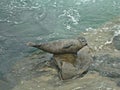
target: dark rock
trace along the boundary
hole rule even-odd
[[[0,80],[0,90],[11,90],[13,88],[11,84],[2,80]]]
[[[120,81],[118,81],[117,83],[117,87],[118,85],[120,88]]]
[[[116,36],[115,35],[112,42],[114,46],[117,50],[120,50],[120,34]]]
[[[120,58],[118,57],[112,57],[111,55],[107,54],[103,55],[103,54],[99,55],[98,55],[94,57],[94,63],[91,68],[93,70],[97,71],[103,76],[105,76],[113,78],[120,78]]]
[[[116,72],[112,71],[114,72],[108,71],[104,71],[102,72],[101,70],[100,74],[101,74],[108,77],[113,78],[120,78],[120,73]]]

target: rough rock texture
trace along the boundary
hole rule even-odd
[[[117,52],[113,55],[112,53],[108,53],[106,54],[102,52],[96,53],[96,55],[94,57],[94,62],[87,74],[84,75],[84,77],[62,81],[58,78],[58,74],[55,68],[50,66],[50,58],[53,56],[50,54],[46,54],[37,52],[32,55],[22,60],[21,59],[18,63],[17,62],[13,68],[11,75],[15,77],[18,82],[18,84],[12,89],[15,90],[119,90],[120,83],[119,79],[120,81],[119,77],[116,78],[106,77],[109,76],[101,72],[105,71],[103,72],[109,72],[110,70],[117,72],[115,73],[119,73],[119,71],[116,71],[118,67],[119,69],[119,61],[117,58],[119,58],[119,53]],[[112,68],[111,70],[111,66],[113,63],[114,68]],[[115,60],[111,60],[115,57],[116,55],[116,58]],[[9,80],[11,77],[8,76]],[[108,69],[109,67],[110,69]],[[115,75],[114,77],[116,77]]]
[[[55,55],[53,57],[57,66],[58,66],[58,70],[60,78],[64,80],[66,79],[70,79],[74,77],[81,77],[79,76],[83,75],[83,73],[88,71],[89,68],[92,63],[93,60],[91,54],[90,55],[90,50],[88,46],[86,46],[84,47],[78,51],[77,55],[73,54],[69,54]]]
[[[12,85],[11,85],[7,82],[3,80],[0,80],[0,90],[5,89],[3,90],[8,90],[12,89]]]
[[[98,55],[94,57],[94,63],[91,68],[91,70],[94,70],[100,73],[100,75],[107,77],[108,77],[117,83],[118,83],[118,87],[119,86],[120,78],[120,57],[118,55],[114,55],[114,56],[109,53],[105,53],[107,54],[98,54]]]
[[[78,51],[77,56],[76,62],[75,65],[78,69],[80,69],[79,73],[81,73],[81,74],[85,71],[89,69],[89,68],[93,62],[93,58],[91,54],[92,54],[91,51],[91,49],[87,46],[85,46],[85,47]]]
[[[26,81],[27,80],[22,80],[20,84],[13,89],[14,90],[22,90],[20,89],[25,90],[119,90],[119,87],[116,87],[116,84],[112,81],[108,79],[110,78],[99,76],[100,75],[96,72],[89,72],[88,74],[81,78],[75,79],[64,81],[58,81],[54,80],[54,78],[47,75],[40,77],[36,77],[30,80]],[[53,80],[55,81],[52,81]]]
[[[87,40],[89,45],[93,50],[92,56],[94,57],[93,63],[89,70],[87,74],[83,75],[85,76],[80,78],[67,80],[62,81],[58,78],[58,74],[55,68],[54,67],[50,67],[50,58],[53,57],[49,54],[36,52],[32,55],[25,58],[26,59],[21,60],[13,66],[13,69],[11,75],[8,76],[8,79],[16,79],[15,81],[19,82],[18,83],[13,89],[14,90],[120,90],[120,51],[115,48],[115,46],[112,42],[113,36],[114,36],[114,32],[120,30],[119,28],[120,24],[120,19],[117,19],[117,21],[112,21],[97,29],[91,29],[91,28],[86,32],[83,33],[83,35]],[[117,28],[118,26],[118,30]]]
[[[95,56],[94,59],[94,68],[95,70],[100,72],[102,75],[114,78],[120,78],[120,57],[113,57],[109,54],[105,54],[107,55],[103,55]]]
[[[112,42],[114,46],[117,50],[120,50],[120,34],[119,33],[116,37],[115,35]]]

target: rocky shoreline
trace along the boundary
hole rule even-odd
[[[52,54],[46,53],[39,50],[36,51],[31,54],[33,55],[28,56],[23,59],[18,61],[12,68],[11,72],[7,75],[6,76],[6,80],[14,84],[15,87],[12,90],[58,90],[104,90],[119,90],[120,86],[120,49],[119,51],[120,45],[120,37],[119,33],[116,34],[114,30],[114,28],[119,26],[119,23],[120,21],[118,21],[113,23],[111,22],[106,24],[102,27],[96,30],[92,29],[94,30],[89,29],[85,32],[80,34],[81,37],[81,35],[84,36],[87,40],[89,45],[92,49],[93,64],[91,65],[89,70],[87,74],[83,75],[85,76],[80,78],[75,79],[65,80],[63,81],[58,78],[58,74],[55,68],[50,65]]]
[[[76,79],[74,79],[62,81],[59,80],[57,72],[53,67],[49,66],[49,62],[51,57],[52,59],[52,55],[51,54],[47,54],[43,52],[42,53],[39,51],[35,52],[34,54],[19,62],[14,66],[13,73],[18,77],[19,75],[20,80],[19,84],[15,87],[14,86],[13,90],[40,90],[62,90],[60,89],[67,90],[119,90],[120,86],[120,54],[119,56],[120,51],[114,48],[116,47],[112,45],[104,45],[99,51],[94,49],[93,52],[93,59],[94,61],[90,68],[90,69],[87,74],[83,77]],[[92,45],[91,46],[93,49]],[[108,47],[109,46],[111,47]],[[108,48],[105,48],[106,47]]]

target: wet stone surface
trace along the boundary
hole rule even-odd
[[[42,53],[38,51],[34,53],[28,57],[19,61],[19,62],[15,64],[11,72],[12,73],[8,75],[7,78],[10,81],[15,82],[18,84],[12,89],[15,90],[40,90],[38,89],[43,90],[100,90],[119,90],[120,82],[119,75],[118,75],[120,71],[119,72],[120,65],[119,67],[120,62],[119,61],[119,57],[116,57],[116,58],[109,54],[96,54],[94,57],[94,61],[88,72],[82,77],[76,79],[72,79],[66,80],[63,81],[58,78],[58,73],[54,66],[51,67],[52,59],[51,61],[52,56],[51,54],[43,53]],[[112,74],[109,72],[113,72]]]
[[[95,70],[95,71],[99,72],[99,74],[105,77],[108,77],[112,80],[116,82],[119,87],[120,75],[120,57],[114,56],[113,56],[110,54],[100,54],[94,57],[94,63],[91,68],[91,70]]]
[[[83,73],[88,71],[89,68],[92,63],[93,60],[91,55],[90,54],[90,50],[88,46],[86,46],[84,47],[78,51],[76,55],[74,54],[65,54],[55,55],[53,56],[55,63],[58,67],[58,70],[60,79],[64,79],[63,80],[75,78],[83,76]]]
[[[95,70],[100,72],[103,76],[107,76],[113,78],[119,78],[120,76],[120,57],[112,57],[111,55],[107,54],[106,55],[102,55],[96,56],[94,58],[94,66],[93,64],[94,70]]]
[[[120,35],[119,33],[116,37],[115,35],[112,42],[116,49],[119,50],[120,50]]]

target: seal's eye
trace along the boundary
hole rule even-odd
[[[81,38],[80,41],[84,43],[85,42],[87,41],[83,38]]]
[[[85,39],[81,39],[81,42],[85,42]]]
[[[80,39],[80,41],[82,44],[83,45],[87,45],[87,42],[85,38],[81,38],[83,39]]]
[[[83,45],[87,45],[87,42],[85,38],[83,37],[78,37],[78,39],[82,44]]]

